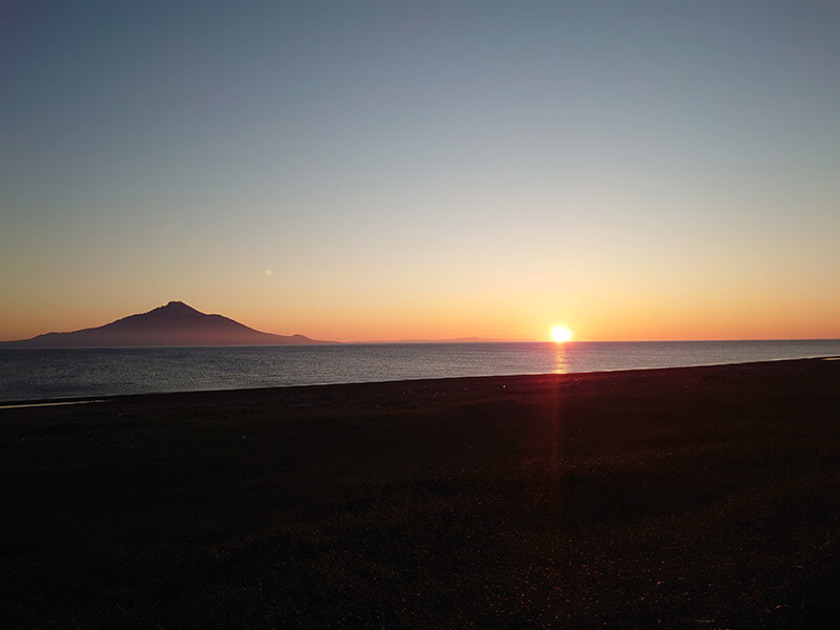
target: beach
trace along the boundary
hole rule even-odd
[[[82,404],[0,408],[0,467],[5,531],[0,539],[0,626],[12,628],[143,627],[483,627],[639,628],[824,627],[840,615],[840,360],[810,359],[734,365],[561,375],[486,377],[113,397]]]

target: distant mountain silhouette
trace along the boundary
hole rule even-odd
[[[99,327],[63,333],[47,333],[25,340],[0,343],[3,347],[97,347],[120,346],[191,346],[224,345],[289,345],[322,344],[334,342],[314,340],[299,334],[284,336],[257,331],[231,319],[217,314],[205,314],[179,301],[171,301],[167,305],[156,308],[146,313],[131,315]]]

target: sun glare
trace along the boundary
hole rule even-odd
[[[568,328],[564,326],[554,326],[551,331],[551,336],[554,342],[558,343],[562,343],[567,342],[572,340],[573,336],[572,331]]]

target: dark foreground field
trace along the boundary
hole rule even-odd
[[[829,627],[837,623],[840,603],[840,361],[814,360],[733,366],[587,375],[491,378],[119,398],[85,405],[0,410],[0,469],[3,531],[0,537],[0,627],[166,627],[453,627],[688,628]]]

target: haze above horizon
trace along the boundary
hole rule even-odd
[[[342,341],[481,338],[548,340],[552,327],[567,326],[578,340],[840,338],[840,177],[840,4],[833,2],[530,2],[102,3],[82,2],[8,2],[0,11],[0,301],[0,341],[95,326],[178,299],[266,332]]]

